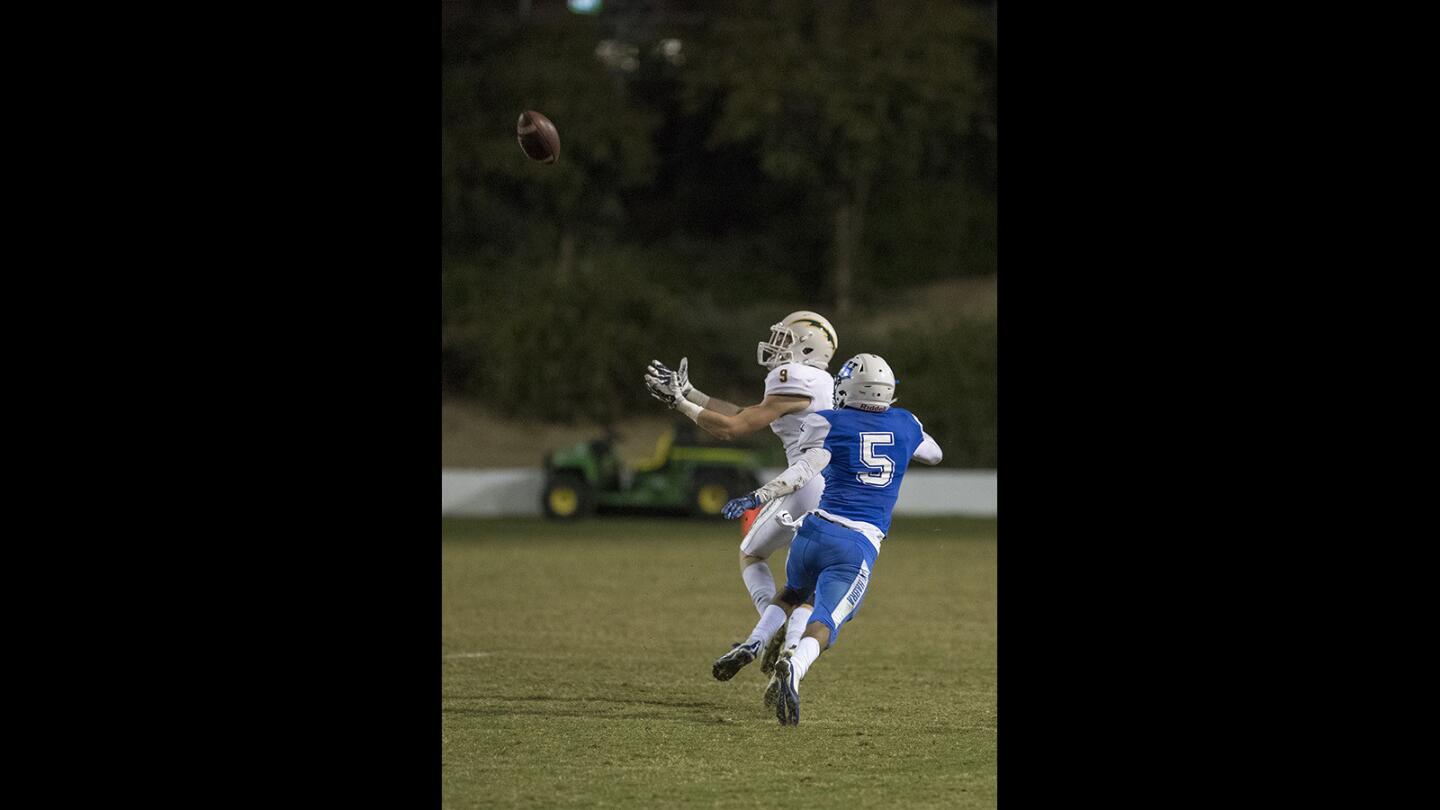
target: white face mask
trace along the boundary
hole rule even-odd
[[[782,322],[772,325],[768,341],[763,341],[757,344],[757,361],[762,367],[770,368],[793,361],[793,354],[790,348],[795,343],[795,334]]]

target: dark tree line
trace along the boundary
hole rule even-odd
[[[479,396],[486,376],[507,375],[511,390],[528,392],[507,405],[554,419],[613,418],[645,403],[626,387],[635,363],[672,345],[715,354],[697,361],[720,374],[753,375],[741,356],[782,309],[822,307],[859,325],[878,300],[939,279],[994,274],[996,213],[995,48],[993,6],[935,0],[735,2],[607,2],[599,15],[571,14],[562,2],[447,3],[442,41],[443,383],[452,394]],[[514,120],[522,109],[538,109],[556,122],[563,143],[560,161],[548,167],[526,161],[514,142]],[[993,369],[993,327],[979,326],[965,355]]]

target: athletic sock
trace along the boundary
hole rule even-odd
[[[774,579],[767,563],[763,561],[748,566],[742,570],[742,577],[758,612],[763,615],[773,599],[776,592]]]
[[[795,672],[797,682],[804,678],[811,665],[819,655],[821,651],[817,640],[812,637],[807,636],[800,641],[791,659],[792,667]]]
[[[784,647],[786,649],[796,646],[803,635],[812,615],[813,607],[808,605],[802,605],[793,610],[786,628],[786,636]]]
[[[761,618],[748,638],[745,643],[749,644],[757,641],[764,647],[785,622],[785,611],[777,605],[769,605],[762,614]]]

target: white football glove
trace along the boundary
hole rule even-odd
[[[647,389],[651,396],[673,409],[679,401],[683,401],[683,397],[679,396],[670,385],[648,375],[645,379]]]
[[[694,386],[690,384],[690,357],[680,357],[680,370],[673,370],[659,360],[651,360],[648,367],[645,371],[645,377],[666,386],[679,395],[690,400],[689,392],[694,391]]]
[[[674,409],[678,401],[685,398],[686,389],[692,388],[688,383],[688,358],[681,360],[679,372],[673,371],[658,360],[653,360],[649,365],[644,379],[648,390],[653,397]]]
[[[658,360],[651,360],[645,371],[645,387],[654,398],[673,408],[680,399],[684,399],[684,395],[675,383],[675,373]],[[688,370],[688,363],[681,362],[679,367]]]

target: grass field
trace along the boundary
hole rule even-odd
[[[442,768],[444,807],[994,807],[996,803],[996,532],[994,520],[897,517],[877,563],[864,606],[813,668],[801,688],[801,726],[782,728],[760,701],[765,681],[756,662],[723,684],[710,677],[711,662],[748,633],[757,618],[737,571],[738,525],[677,520],[603,518],[566,525],[534,519],[446,520],[443,533]],[[770,561],[783,582],[783,552]]]

